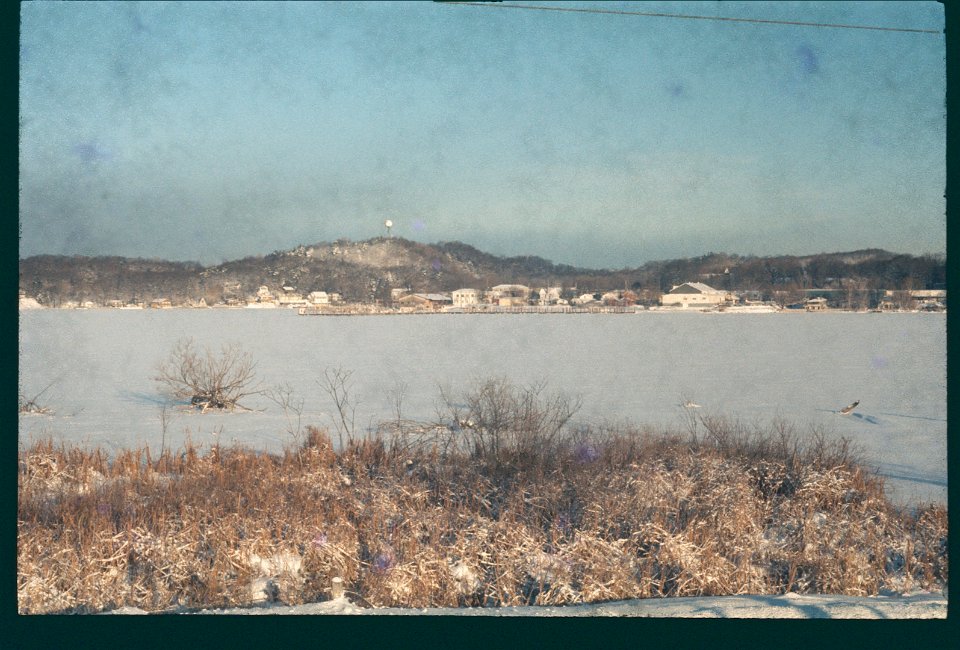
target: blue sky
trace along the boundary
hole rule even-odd
[[[562,263],[610,269],[715,251],[757,255],[814,253],[874,247],[915,254],[945,252],[945,52],[944,35],[416,3],[34,3],[21,4],[21,254],[106,254],[215,262],[344,237],[357,240],[383,235],[385,218],[394,221],[394,234],[424,242],[460,240],[499,255],[535,254]],[[530,2],[537,5],[942,30],[943,10],[937,3]]]

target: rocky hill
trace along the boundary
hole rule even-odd
[[[695,258],[651,262],[633,269],[601,270],[559,265],[536,256],[498,257],[459,242],[424,244],[400,238],[378,238],[360,242],[345,240],[303,246],[262,256],[254,256],[207,267],[196,263],[114,257],[36,256],[20,260],[20,291],[50,307],[70,301],[104,304],[111,300],[130,302],[166,297],[176,304],[203,299],[209,304],[244,300],[265,285],[276,294],[286,285],[304,296],[312,291],[339,292],[347,302],[389,301],[392,288],[406,288],[416,292],[450,291],[463,287],[485,289],[504,282],[535,286],[560,286],[580,292],[599,292],[614,289],[632,289],[649,302],[682,281],[701,281],[720,288],[768,293],[813,288],[853,288],[863,291],[880,289],[935,288],[945,283],[945,259],[935,257],[902,255],[878,249],[804,256],[752,257],[713,253]]]

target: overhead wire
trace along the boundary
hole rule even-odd
[[[811,27],[917,33],[942,34],[944,30],[937,30],[913,28],[860,25],[767,19],[681,14],[658,12],[650,12],[579,7],[564,7],[540,5],[509,4],[498,2],[478,2],[439,0],[438,4],[470,6],[477,7],[584,13],[650,17],[703,20]]]

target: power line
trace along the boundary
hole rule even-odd
[[[533,10],[600,14],[623,15],[634,16],[734,22],[828,28],[870,30],[876,31],[942,34],[941,30],[842,24],[764,19],[679,14],[603,9],[528,5],[495,3],[446,1],[439,3],[444,4],[494,8],[524,9]]]

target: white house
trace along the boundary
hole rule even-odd
[[[585,306],[593,304],[597,302],[597,301],[593,293],[584,293],[579,296],[572,299],[573,304],[581,306]]]
[[[732,301],[732,296],[726,291],[715,289],[705,284],[697,282],[688,282],[672,288],[670,292],[661,296],[661,304],[665,306],[685,308],[708,308],[727,303]]]
[[[452,292],[452,302],[454,307],[465,307],[479,304],[481,300],[481,294],[479,290],[471,288],[462,288]]]
[[[526,286],[517,284],[502,284],[492,287],[487,294],[488,299],[493,303],[502,306],[513,306],[526,305],[530,295],[530,288]]]
[[[256,295],[246,301],[246,306],[253,308],[266,308],[277,307],[279,304],[278,300],[272,294],[267,286],[264,285],[259,287]]]
[[[312,304],[316,305],[321,304],[328,304],[330,301],[329,296],[327,292],[321,291],[313,291],[308,294],[308,301]]]
[[[823,311],[827,309],[827,299],[823,297],[815,297],[807,299],[804,303],[804,307],[806,311]]]
[[[546,288],[540,288],[538,291],[539,297],[538,304],[543,305],[547,305],[558,304],[561,299],[562,289],[561,287],[548,287]]]
[[[602,294],[600,299],[605,305],[616,304],[620,304],[624,298],[624,290],[611,290],[613,291],[608,291]]]

